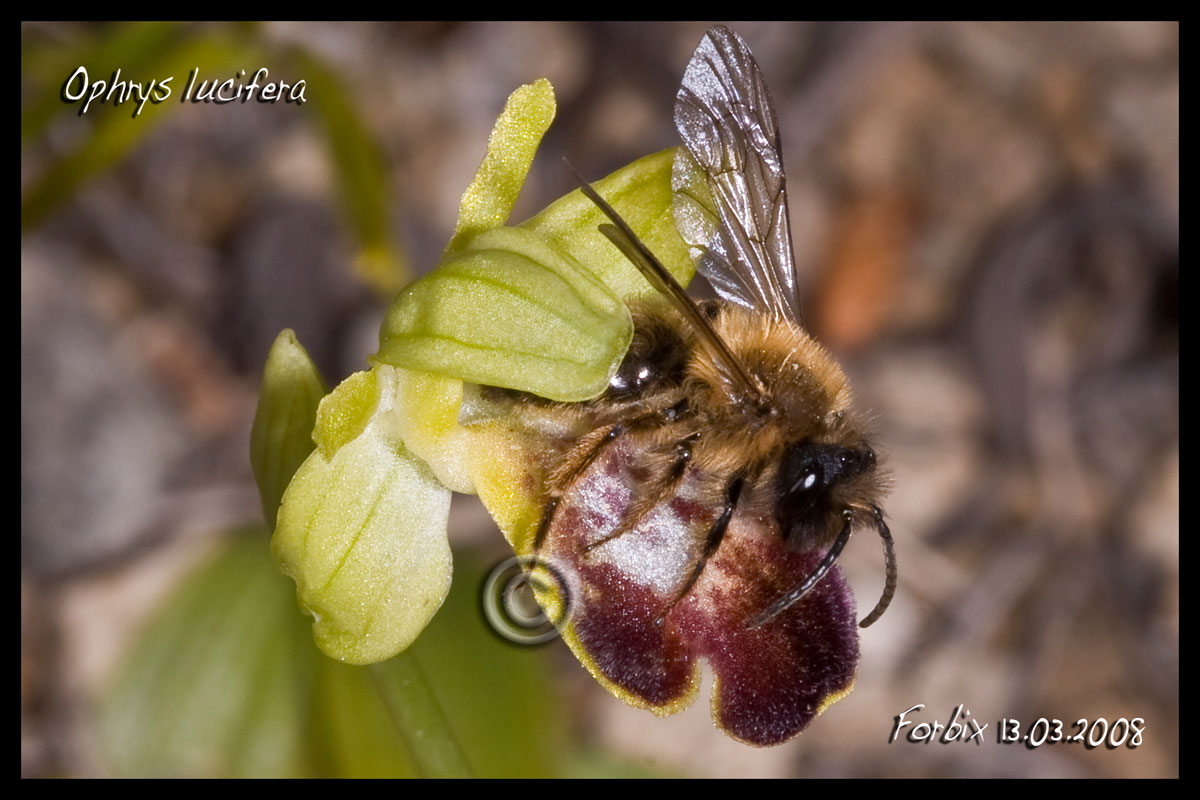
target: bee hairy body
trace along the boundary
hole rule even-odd
[[[742,741],[763,746],[788,739],[848,689],[858,651],[853,600],[827,553],[836,553],[854,521],[869,523],[886,482],[851,410],[847,379],[828,353],[798,326],[769,319],[722,300],[705,302],[701,310],[763,388],[765,403],[755,403],[730,391],[729,378],[669,303],[656,300],[630,302],[635,328],[631,346],[605,394],[585,403],[559,403],[507,390],[487,389],[485,398],[504,403],[503,418],[520,429],[537,457],[543,514],[520,547],[554,575],[538,598],[593,677],[629,703],[667,715],[689,705],[699,688],[698,658],[706,658],[724,679],[724,689],[714,695],[714,713],[720,725]],[[752,689],[778,679],[783,683],[766,695]],[[811,626],[819,618],[823,631],[814,637]]]
[[[692,700],[699,684],[697,659],[707,659],[717,676],[712,706],[718,725],[743,742],[774,745],[797,734],[852,686],[858,657],[857,627],[873,624],[889,605],[898,584],[893,544],[880,504],[889,484],[851,404],[850,385],[834,358],[803,328],[778,127],[766,82],[744,41],[720,25],[706,33],[689,63],[676,99],[675,122],[684,144],[676,153],[672,178],[674,222],[697,265],[721,299],[696,303],[604,197],[580,177],[581,190],[611,222],[598,228],[642,274],[655,293],[626,302],[633,324],[632,341],[603,394],[587,402],[563,403],[499,389],[485,389],[483,399],[504,404],[490,416],[516,428],[533,475],[523,488],[541,506],[540,519],[523,519],[514,542],[544,580],[538,598],[584,665],[616,695],[661,714],[672,713]],[[879,602],[857,626],[853,597],[835,563],[855,527],[874,526],[885,545],[886,581]]]
[[[638,526],[688,484],[692,502],[740,519],[753,519],[796,551],[825,550],[833,544],[844,524],[838,512],[845,508],[866,519],[887,486],[852,408],[849,382],[836,362],[807,332],[785,320],[774,320],[722,300],[709,300],[700,307],[716,331],[764,390],[764,402],[749,402],[731,387],[729,375],[701,344],[675,307],[660,299],[630,301],[635,336],[606,393],[585,403],[557,403],[521,393],[492,389],[494,399],[505,395],[514,406],[509,416],[543,435],[545,462],[543,516],[532,545],[539,552],[553,536],[556,518],[570,507],[572,489],[618,440],[626,440],[620,452],[636,485],[630,487],[632,498],[618,517],[601,520],[583,546],[589,554],[619,537],[637,536]],[[690,548],[697,568],[679,573],[675,603],[686,595],[721,542],[708,540],[713,527],[693,526]]]

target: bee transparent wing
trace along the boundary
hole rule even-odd
[[[687,67],[675,105],[675,123],[687,150],[677,154],[672,182],[675,195],[674,210],[677,228],[692,250],[698,268],[722,298],[748,308],[800,323],[801,319],[787,209],[785,176],[776,116],[767,86],[755,59],[741,37],[721,25],[707,31]]]
[[[580,184],[581,191],[611,219],[613,224],[600,226],[599,230],[639,269],[650,284],[673,303],[689,322],[715,360],[722,365],[730,382],[738,386],[745,396],[760,400],[764,397],[762,389],[740,361],[731,351],[683,288],[608,202],[567,163]]]

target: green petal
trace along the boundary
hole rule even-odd
[[[285,494],[272,546],[284,572],[296,581],[299,603],[314,616],[314,636],[319,647],[330,656],[356,665],[381,661],[405,649],[433,617],[449,590],[452,566],[446,534],[450,495],[421,460],[412,455],[396,435],[389,418],[392,408],[378,398],[392,398],[394,388],[388,383],[380,394],[350,392],[367,404],[379,402],[379,411],[358,437],[342,445],[327,461],[318,450],[309,456],[294,477]]]
[[[428,464],[440,482],[452,491],[467,494],[475,494],[467,456],[473,445],[472,430],[458,424],[465,386],[461,380],[431,373],[379,366],[379,370],[390,369],[395,376],[397,413],[394,418],[400,436],[411,451]]]
[[[325,460],[331,459],[342,446],[360,435],[370,422],[378,408],[380,397],[380,388],[376,373],[372,371],[361,371],[349,376],[321,401],[317,411],[316,422],[312,436]]]
[[[345,217],[357,238],[358,250],[350,263],[356,274],[383,297],[390,297],[411,279],[411,271],[403,252],[396,246],[389,217],[391,205],[390,175],[381,146],[369,129],[359,106],[353,99],[356,95],[332,66],[309,50],[297,49],[288,54],[297,74],[303,76],[306,84],[305,116],[320,126],[324,145],[329,149],[329,162],[337,179],[339,200]]]
[[[480,234],[436,270],[403,291],[389,311],[381,331],[381,348],[375,359],[391,365],[459,378],[476,383],[521,390],[559,401],[580,401],[602,393],[632,338],[632,324],[628,310],[607,287],[579,265],[577,261],[533,232],[517,228],[497,228]]]
[[[285,489],[295,472],[314,447],[312,433],[318,405],[327,390],[323,380],[307,353],[289,328],[279,334],[267,357],[255,419],[251,433],[251,463],[268,525],[274,528],[278,508]]]
[[[694,264],[674,225],[671,177],[675,147],[639,159],[593,184],[595,188],[629,224],[638,236],[685,287],[694,273]],[[608,222],[602,211],[577,189],[560,199],[520,226],[538,233],[572,256],[610,288],[617,297],[644,296],[654,291],[637,269],[599,230],[599,225]]]
[[[511,94],[490,135],[487,152],[472,183],[463,194],[455,233],[445,253],[449,254],[457,250],[478,233],[505,224],[520,192],[541,139],[555,116],[555,99],[552,85],[544,78],[530,84],[521,86]]]

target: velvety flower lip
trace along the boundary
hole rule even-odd
[[[852,688],[859,651],[854,599],[839,569],[834,568],[799,601],[762,627],[750,628],[751,620],[815,569],[824,554],[790,550],[770,524],[742,513],[735,514],[722,543],[686,596],[675,601],[695,563],[697,546],[719,511],[703,502],[704,476],[689,474],[675,497],[650,513],[634,530],[587,550],[613,530],[632,501],[636,484],[632,448],[618,442],[586,472],[565,499],[549,533],[543,555],[572,574],[579,589],[563,637],[598,680],[626,701],[667,715],[688,705],[698,692],[700,659],[706,660],[716,675],[712,709],[717,725],[739,741],[761,746],[778,744],[799,734],[818,714]]]

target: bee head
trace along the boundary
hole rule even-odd
[[[819,545],[825,542],[831,524],[844,504],[838,502],[834,497],[837,486],[874,470],[876,463],[875,452],[864,443],[853,447],[804,441],[789,447],[781,461],[776,484],[776,516],[784,539],[802,545]]]

